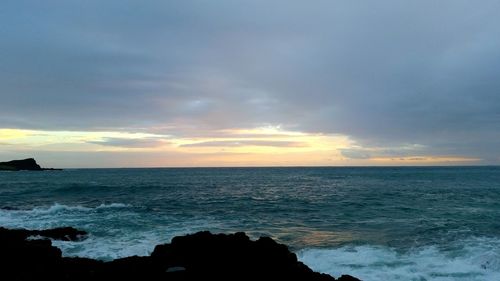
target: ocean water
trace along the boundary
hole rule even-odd
[[[365,280],[500,280],[500,167],[466,167],[318,168],[186,168],[164,169],[70,169],[62,171],[32,172],[0,172],[0,226],[42,229],[63,226],[72,226],[90,232],[89,239],[81,242],[54,242],[66,256],[83,256],[106,260],[132,255],[148,255],[156,244],[169,242],[173,236],[204,230],[227,233],[244,230],[252,238],[268,236],[288,245],[302,261],[314,270],[334,275],[349,274]]]

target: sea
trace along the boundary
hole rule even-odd
[[[89,232],[88,239],[78,242],[53,241],[54,245],[62,249],[63,255],[86,257],[108,260],[134,255],[149,255],[157,244],[167,243],[175,236],[206,230],[216,233],[246,232],[252,239],[268,236],[289,246],[299,259],[314,270],[332,275],[349,274],[366,281],[391,280],[470,280],[493,281],[500,280],[500,167],[289,167],[247,168],[159,168],[127,169],[68,169],[61,171],[29,172],[0,172],[0,226],[12,228],[44,229],[65,226],[72,226]]]

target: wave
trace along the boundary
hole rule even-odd
[[[467,281],[500,280],[500,240],[491,238],[474,238],[463,241],[458,241],[453,249],[441,249],[436,246],[427,246],[401,253],[392,248],[368,245],[360,246],[348,246],[332,249],[309,249],[301,250],[298,254],[299,259],[314,270],[336,276],[347,273],[363,280],[381,281],[386,280],[425,280],[448,281],[469,280]]]
[[[114,208],[123,208],[130,207],[130,205],[121,203],[115,203],[105,204],[103,203],[98,206],[94,207],[86,207],[78,205],[74,206],[67,205],[55,203],[51,206],[47,207],[36,207],[30,210],[20,210],[13,208],[9,208],[9,207],[1,209],[0,211],[3,212],[29,213],[38,214],[46,214],[55,213],[63,211],[71,211],[86,212],[103,209]]]
[[[139,230],[127,229],[120,229],[112,228],[105,232],[98,235],[91,231],[88,238],[82,241],[75,242],[71,241],[53,241],[53,245],[61,249],[65,257],[84,257],[107,261],[109,260],[137,255],[138,256],[145,256],[150,255],[156,245],[162,244],[170,242],[173,237],[202,231],[218,225],[217,221],[195,219],[193,220],[175,223],[171,223],[167,226],[162,226]]]
[[[133,213],[133,209],[127,207],[132,207],[127,204],[119,203],[101,204],[94,207],[89,207],[78,205],[67,205],[56,203],[51,206],[45,207],[36,207],[32,209],[24,209],[6,208],[0,209],[0,226],[12,228],[43,229],[64,226],[85,227],[90,224],[103,223],[111,218],[120,216],[124,213]]]
[[[103,209],[116,208],[123,208],[130,207],[130,205],[125,204],[121,203],[117,203],[105,204],[103,203],[98,206],[91,208],[93,207],[86,207],[78,205],[74,206],[70,206],[57,203],[55,203],[55,204],[47,208],[38,208],[38,207],[33,209],[32,212],[45,213],[54,213],[62,211],[74,211],[85,212]]]
[[[87,239],[77,242],[56,240],[52,241],[53,245],[61,249],[65,257],[85,257],[107,261],[130,256],[145,256],[150,255],[156,245],[166,243],[172,238],[163,233],[148,231],[150,232],[138,232],[127,234],[123,233],[119,235],[102,237],[96,236],[91,233]]]

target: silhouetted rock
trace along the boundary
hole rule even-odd
[[[55,170],[60,170],[62,169],[46,168],[42,168],[36,163],[35,159],[31,158],[27,158],[29,159],[19,160],[14,160],[6,162],[0,162],[0,170],[14,171],[27,170],[34,171]]]
[[[354,277],[349,275],[340,275],[342,276],[338,278],[337,281],[360,281],[360,279]]]
[[[59,249],[52,246],[51,241],[47,239],[35,240],[26,238],[36,236],[75,241],[85,238],[86,233],[72,228],[62,228],[40,231],[19,229],[13,230],[0,228],[0,263],[3,268],[0,272],[0,280],[125,280],[288,280],[333,281],[337,279],[328,275],[314,272],[298,260],[295,254],[291,253],[285,245],[279,244],[267,236],[252,242],[244,233],[228,234],[214,234],[203,232],[174,238],[171,243],[156,246],[151,256],[145,257],[133,256],[106,262],[85,258],[74,258],[62,257]],[[352,276],[344,275],[337,280],[346,281],[360,281]]]
[[[171,244],[160,245],[155,248],[151,256],[155,262],[162,265],[166,271],[173,268],[186,268],[182,274],[187,275],[194,280],[214,279],[218,280],[335,280],[331,276],[314,272],[298,260],[295,254],[290,252],[285,245],[279,244],[270,238],[266,237],[261,238],[256,241],[251,241],[244,233],[228,234],[230,235],[220,234],[215,235],[208,232],[200,232],[195,234],[173,238]]]
[[[55,240],[72,241],[77,241],[81,240],[85,238],[87,234],[85,231],[78,230],[72,227],[65,227],[57,228],[46,230],[37,230],[15,229],[9,229],[0,227],[0,243],[4,243],[8,240],[11,241],[22,242],[31,237],[38,236],[42,238],[50,238]]]
[[[78,230],[74,228],[70,227],[61,227],[63,228],[58,228],[46,230],[32,230],[32,235],[36,235],[48,238],[51,238],[55,240],[70,241],[77,241],[81,240],[85,238],[87,234],[85,231]]]
[[[69,227],[42,231],[34,230],[17,229],[11,230],[0,227],[0,263],[2,268],[0,275],[0,280],[38,280],[42,278],[50,278],[60,274],[62,258],[60,249],[53,247],[51,241],[47,239],[48,237],[59,238],[66,240],[77,240],[87,233]],[[38,239],[27,239],[32,237],[41,237]]]

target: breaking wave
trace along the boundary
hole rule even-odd
[[[424,280],[447,281],[466,280],[471,281],[500,280],[500,240],[491,238],[473,238],[463,241],[455,242],[456,246],[451,249],[441,249],[436,246],[427,246],[401,253],[392,248],[368,245],[360,246],[348,246],[332,249],[309,249],[301,250],[298,254],[299,259],[314,270],[336,276],[343,274],[349,274],[364,280],[378,281],[387,280],[411,280],[420,281]]]

